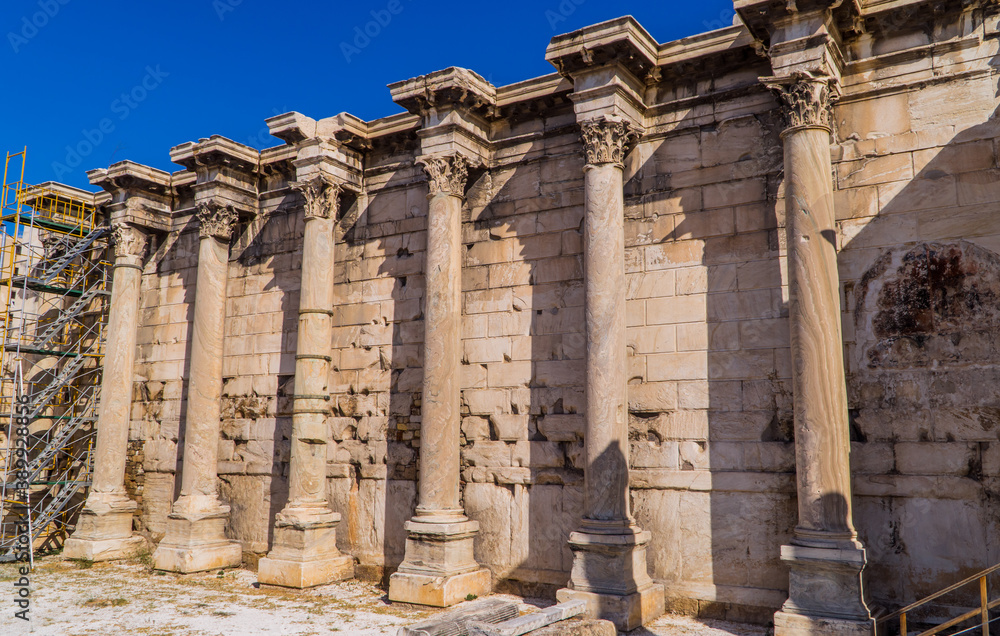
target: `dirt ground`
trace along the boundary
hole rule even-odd
[[[155,636],[313,635],[339,633],[360,636],[395,635],[400,626],[426,619],[439,610],[418,610],[388,603],[383,590],[369,584],[353,581],[323,586],[302,593],[259,586],[253,571],[243,569],[183,576],[152,572],[147,563],[92,563],[68,561],[57,556],[38,559],[31,574],[30,623],[15,618],[14,585],[19,576],[15,564],[0,564],[0,634],[31,634],[39,636],[68,636],[133,634]],[[664,617],[645,629],[632,632],[632,636],[766,636],[767,628],[710,621],[704,623],[681,617]],[[522,613],[553,602],[504,596],[520,603]]]

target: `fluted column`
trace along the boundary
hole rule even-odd
[[[791,544],[782,547],[782,558],[790,567],[789,598],[775,618],[776,636],[822,633],[838,634],[872,634],[872,622],[863,597],[861,573],[866,555],[853,526],[849,452],[850,446],[842,334],[830,144],[831,78],[802,72],[787,78],[768,80],[784,103],[788,126],[782,133],[784,148],[787,250],[789,281],[789,313],[793,379],[798,521]]]
[[[461,212],[468,167],[465,159],[459,155],[422,157],[421,161],[429,178],[429,202],[426,258],[424,364],[419,465],[418,504],[415,517],[406,524],[408,536],[404,561],[397,572],[390,576],[390,600],[438,606],[450,606],[462,600],[469,594],[484,595],[491,590],[491,574],[477,564],[473,555],[473,538],[478,531],[478,522],[467,519],[460,502],[461,296]]]
[[[218,446],[221,424],[221,403],[223,347],[230,238],[238,215],[232,206],[213,201],[198,204],[199,236],[200,240],[195,299],[195,314],[192,332],[191,358],[187,390],[187,404],[180,497],[174,502],[169,516],[166,535],[154,554],[155,568],[183,573],[239,566],[243,557],[240,544],[226,539],[224,531],[230,508],[219,500],[217,481]]]
[[[275,518],[274,545],[270,553],[259,562],[258,578],[261,583],[297,588],[304,588],[353,577],[353,559],[340,553],[336,545],[336,526],[342,517],[329,508],[326,495],[327,421],[329,414],[329,379],[331,358],[334,254],[334,231],[341,187],[328,178],[321,176],[308,181],[292,184],[305,198],[305,223],[297,340],[292,440],[289,477],[289,502]]]
[[[146,235],[134,226],[124,223],[115,223],[112,235],[115,256],[98,418],[93,478],[87,499],[72,537],[66,541],[64,553],[67,557],[101,561],[129,557],[145,544],[143,538],[132,535],[132,516],[138,505],[127,497],[124,485],[130,417],[141,277],[147,241]]]
[[[651,534],[638,526],[631,514],[628,489],[629,469],[625,295],[623,161],[627,146],[636,136],[628,123],[608,116],[581,123],[586,162],[584,170],[584,232],[586,364],[586,404],[584,513],[580,528],[569,537],[574,560],[569,586],[556,594],[560,600],[586,599],[590,615],[612,620],[620,630],[633,630],[664,612],[663,587],[653,583],[647,572],[646,550]]]

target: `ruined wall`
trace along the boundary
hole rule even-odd
[[[996,323],[1000,234],[996,213],[1000,205],[997,109],[997,44],[995,17],[983,30],[995,36],[980,46],[939,42],[976,32],[974,23],[958,21],[931,38],[923,32],[902,32],[879,43],[880,83],[867,85],[868,72],[855,76],[837,113],[839,121],[836,172],[841,281],[843,286],[845,350],[852,424],[855,520],[869,553],[868,584],[874,599],[900,604],[920,598],[990,565],[1000,557],[995,548],[1000,522],[996,507],[998,452],[996,376],[1000,370]],[[917,46],[922,54],[900,67],[888,63]],[[874,64],[858,64],[868,71]]]
[[[996,75],[995,19],[985,45],[929,46],[929,36],[904,32],[879,43],[854,41],[833,141],[855,496],[855,521],[869,552],[868,587],[877,601],[908,602],[995,561],[996,513],[992,510],[1000,461],[997,400],[1000,249]],[[626,246],[632,501],[635,517],[651,533],[650,574],[665,584],[672,609],[738,619],[766,620],[786,597],[787,570],[777,556],[796,523],[780,114],[773,96],[758,82],[771,68],[746,45],[736,60],[713,73],[669,76],[649,88],[649,127],[626,166]],[[499,165],[473,177],[463,218],[463,317],[462,473],[465,511],[481,524],[475,555],[507,587],[548,592],[566,583],[572,558],[565,541],[580,519],[583,472],[583,156],[575,117],[564,90],[538,112],[511,114],[493,123]],[[414,161],[418,143],[412,131],[366,150],[364,192],[350,201],[337,254],[328,464],[331,506],[344,516],[337,535],[341,549],[359,559],[358,575],[380,579],[402,561],[406,522],[416,503],[422,364],[426,184]],[[222,497],[233,507],[229,533],[250,556],[267,551],[274,515],[286,502],[303,205],[281,174],[263,179],[263,216],[239,229],[231,253],[219,471]],[[142,522],[157,539],[176,491],[197,251],[197,232],[173,232],[158,247],[144,280],[132,439],[144,441]],[[939,41],[963,35],[959,25],[935,35]]]

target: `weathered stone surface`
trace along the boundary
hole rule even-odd
[[[605,620],[584,619],[582,620],[570,620],[553,625],[531,632],[532,636],[614,636],[618,633],[613,622]]]
[[[480,599],[462,605],[425,621],[400,628],[397,632],[398,636],[465,636],[470,634],[470,623],[495,624],[510,620],[518,615],[517,604],[499,599]]]
[[[473,636],[519,636],[540,629],[549,625],[584,613],[586,609],[586,602],[578,600],[555,605],[492,625],[480,622],[469,622],[469,633]]]

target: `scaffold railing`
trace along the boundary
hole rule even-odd
[[[7,154],[0,208],[0,346],[0,467],[2,471],[2,495],[0,499],[0,561],[14,559],[13,546],[24,527],[30,528],[30,541],[35,552],[59,549],[69,534],[90,486],[110,288],[110,264],[106,261],[109,231],[89,193],[55,183],[32,185],[24,183],[26,150]],[[17,447],[27,454],[27,489],[17,487],[13,468]],[[28,435],[23,439],[16,438],[15,411],[18,398],[27,402]]]

